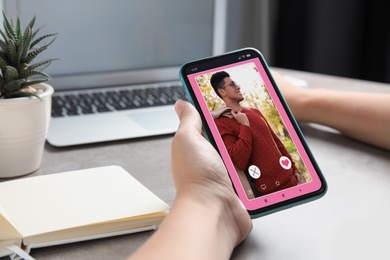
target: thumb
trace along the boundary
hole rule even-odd
[[[198,112],[193,105],[192,105],[188,102],[180,100],[175,103],[175,110],[179,118],[180,122],[179,126],[177,131],[184,131],[188,132],[191,131],[195,131],[199,133],[201,133],[202,129],[202,124],[199,113]]]

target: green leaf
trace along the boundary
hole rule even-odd
[[[1,50],[5,52],[6,50],[7,52],[7,46],[6,42],[0,39],[0,46]]]
[[[1,91],[0,95],[1,97],[1,93],[6,92],[6,90],[4,88],[4,83],[5,83],[3,78],[2,77],[1,75],[0,77],[0,93]]]
[[[7,66],[9,66],[8,62],[6,61],[1,57],[0,58],[0,66],[1,70],[5,70]]]
[[[31,86],[42,83],[46,82],[50,79],[40,79],[38,80],[34,80],[23,82],[21,85],[21,89],[25,88],[29,86]]]
[[[29,23],[28,26],[31,30],[32,31],[34,25],[36,20],[36,16],[35,15]]]
[[[0,50],[0,56],[4,59],[6,60],[8,56],[7,52],[3,50]]]
[[[8,38],[2,30],[0,28],[0,33],[2,36],[5,42],[9,41],[8,40]]]
[[[45,65],[47,66],[48,65],[53,61],[58,60],[62,60],[59,58],[50,58],[52,59],[47,59],[37,63],[29,65],[28,68],[31,69],[36,69],[41,67]],[[39,69],[42,71],[47,67],[45,67],[43,68]]]
[[[4,73],[4,78],[6,82],[10,82],[14,80],[17,80],[19,78],[19,74],[17,70],[16,69],[16,68],[10,66],[6,66]]]
[[[44,39],[50,37],[55,36],[59,33],[55,33],[51,34],[47,34],[40,37],[32,42],[30,46],[30,49],[34,47],[37,44]],[[53,42],[55,39],[52,40],[52,41]]]
[[[32,76],[40,76],[44,77],[48,79],[51,79],[51,77],[47,74],[41,71],[28,69],[29,70],[23,70],[20,74],[19,72],[19,77],[22,78],[26,79]]]
[[[32,51],[28,53],[28,54],[25,60],[20,61],[24,63],[29,63],[37,56],[42,52],[48,48],[48,46],[54,42],[55,38],[52,41]]]
[[[3,15],[4,19],[3,24],[5,32],[9,39],[10,38],[14,40],[16,40],[16,34],[14,29],[12,25],[9,21],[7,17],[4,12],[3,10]]]
[[[19,42],[20,38],[21,40],[22,33],[20,24],[20,20],[18,16],[17,21],[17,23],[15,29],[15,41],[18,42]]]
[[[27,27],[21,39],[19,49],[18,48],[19,54],[19,60],[21,61],[25,59],[30,48],[30,44],[32,35],[31,28]]]
[[[34,31],[33,31],[32,35],[32,39],[34,39],[37,34],[44,26],[42,26],[38,28]]]
[[[7,47],[8,47],[8,57],[11,64],[9,65],[12,65],[17,66],[19,64],[19,60],[18,57],[16,44],[14,40],[9,40]]]
[[[17,79],[19,80],[15,80],[7,83],[3,85],[4,89],[9,92],[15,92],[19,90],[20,90],[22,85],[21,84],[26,80],[22,79]]]

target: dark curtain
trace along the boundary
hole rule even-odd
[[[276,5],[277,18],[272,37],[273,49],[272,59],[273,66],[347,77],[390,83],[390,7],[390,1],[386,0],[277,0]]]

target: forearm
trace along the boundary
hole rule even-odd
[[[228,228],[224,227],[223,222],[224,214],[229,215],[229,212],[224,212],[221,200],[214,200],[205,198],[203,202],[199,200],[194,200],[194,196],[185,196],[178,196],[173,206],[171,211],[153,236],[133,255],[131,259],[228,259],[235,245],[233,241],[229,241]]]
[[[297,102],[301,102],[299,110],[295,112],[293,107],[293,113],[297,113],[297,119],[302,122],[312,122],[322,124],[336,129],[353,138],[390,150],[390,136],[389,132],[390,126],[390,94],[361,93],[332,91],[323,89],[307,90],[306,92]]]

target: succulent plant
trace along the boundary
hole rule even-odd
[[[31,63],[37,56],[49,47],[54,41],[57,33],[46,34],[37,38],[37,34],[41,28],[33,29],[36,19],[35,15],[23,32],[19,17],[17,17],[16,25],[8,19],[3,11],[3,30],[0,29],[0,33],[2,37],[0,37],[0,68],[1,72],[0,79],[0,98],[8,98],[32,96],[38,97],[31,86],[50,80],[51,76],[42,71],[50,65],[52,61],[59,59],[57,58],[51,58],[32,64]],[[51,41],[40,46],[37,45],[44,40],[52,37]]]

